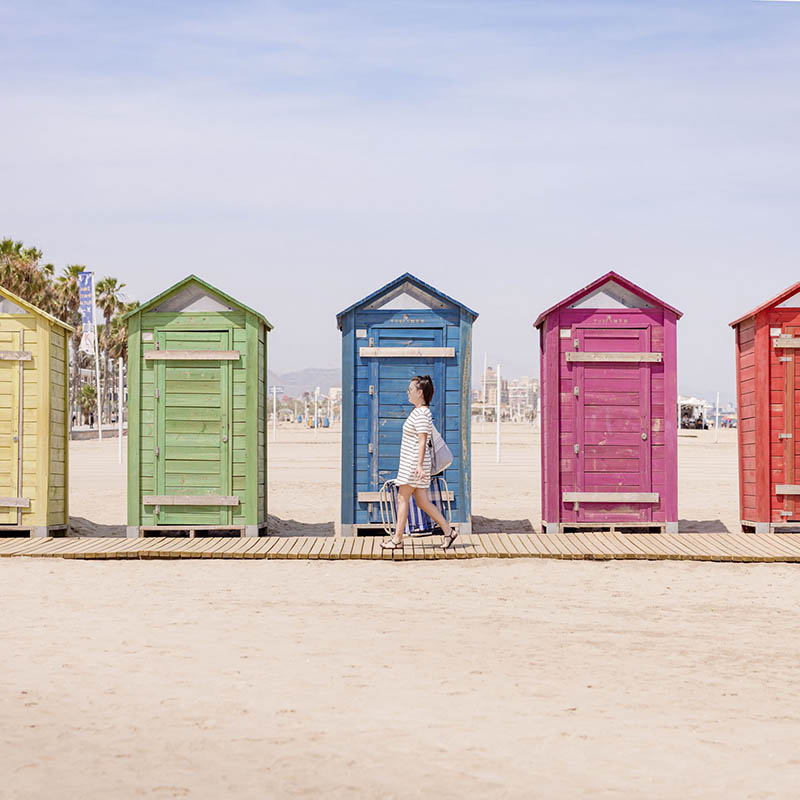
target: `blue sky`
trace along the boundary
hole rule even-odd
[[[474,329],[475,363],[503,361],[505,374],[538,373],[537,337],[531,325],[539,311],[612,268],[686,312],[679,326],[680,391],[733,398],[733,340],[726,323],[800,277],[800,91],[800,3],[742,0],[675,2],[488,2],[263,2],[187,3],[0,2],[0,87],[5,118],[0,134],[0,233],[40,246],[57,267],[76,262],[126,281],[131,295],[143,300],[192,271],[259,309],[277,326],[271,338],[271,367],[278,372],[309,366],[335,367],[341,358],[335,313],[407,270],[482,313]]]

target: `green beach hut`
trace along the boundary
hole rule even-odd
[[[128,314],[128,537],[170,533],[193,536],[204,532],[237,531],[242,535],[257,536],[267,521],[266,469],[267,465],[267,335],[273,326],[261,315],[192,274]]]

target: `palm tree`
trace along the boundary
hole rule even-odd
[[[111,320],[123,305],[122,290],[126,285],[115,278],[105,277],[96,284],[95,290],[97,307],[102,311],[105,321],[103,341],[105,373],[108,384],[109,371],[112,386],[113,384],[113,363],[109,366],[109,339]],[[102,412],[107,404],[104,400],[99,411],[99,415],[102,423]]]
[[[7,238],[0,241],[0,284],[10,291],[45,311],[63,319],[52,284],[54,269],[51,264],[41,264],[42,252],[35,247],[25,248],[21,242]]]
[[[97,397],[96,387],[91,384],[85,384],[81,389],[79,399],[79,403],[84,416],[87,417],[95,410]]]
[[[127,326],[127,321],[124,319],[125,315],[139,306],[139,301],[133,301],[122,305],[117,315],[111,320],[106,339],[106,345],[108,353],[112,360],[122,359],[127,362],[128,343]],[[118,400],[118,412],[122,417],[123,411],[122,396]]]
[[[128,340],[127,333],[127,322],[122,318],[140,305],[138,301],[134,301],[127,303],[123,303],[119,310],[119,314],[111,320],[108,332],[107,344],[109,356],[115,360],[119,358],[127,359]]]

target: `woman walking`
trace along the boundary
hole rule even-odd
[[[430,500],[427,492],[431,478],[431,453],[428,444],[432,436],[433,422],[429,406],[434,394],[434,386],[430,375],[412,377],[408,389],[408,400],[414,407],[403,425],[399,469],[395,482],[398,489],[398,502],[395,534],[390,541],[381,543],[384,549],[401,549],[408,516],[410,499],[412,495],[420,509],[426,513],[439,525],[443,532],[443,547],[448,550],[453,544],[457,535],[439,510]]]

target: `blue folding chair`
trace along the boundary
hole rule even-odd
[[[388,535],[392,535],[395,529],[397,516],[397,506],[399,494],[397,485],[393,479],[384,483],[380,491],[380,509],[382,524]],[[410,499],[408,519],[404,535],[417,536],[425,536],[441,532],[432,518],[426,513],[420,509],[412,495]],[[452,517],[450,497],[447,483],[442,475],[432,476],[428,494],[433,505],[437,507],[445,518],[452,524]]]

